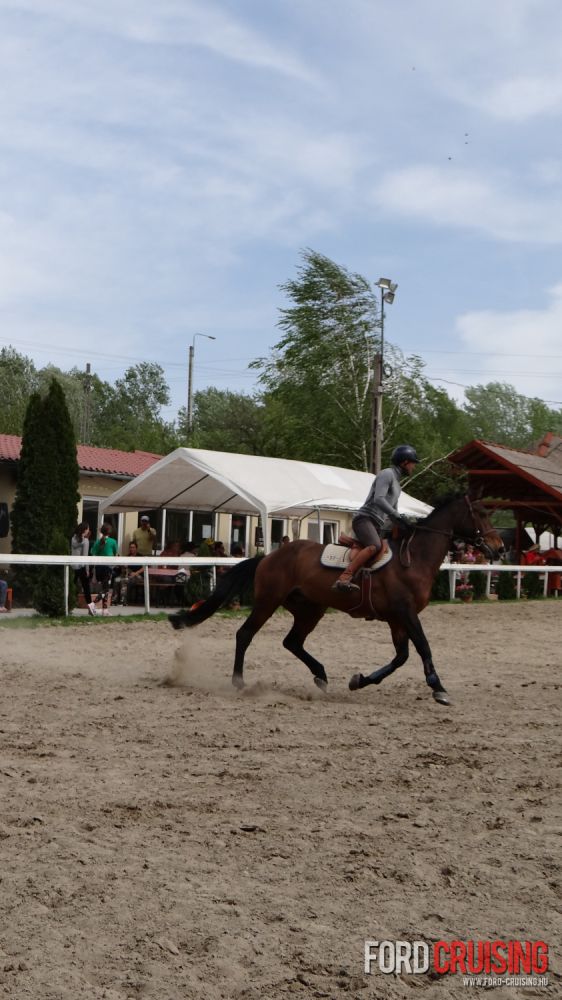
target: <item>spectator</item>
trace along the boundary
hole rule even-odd
[[[136,564],[132,564],[124,567],[125,586],[121,585],[121,603],[124,605],[130,603],[133,596],[133,592],[138,588],[143,585],[143,578],[144,566]],[[127,555],[136,560],[138,554],[137,545],[135,541],[130,541]]]
[[[290,537],[287,535],[282,536],[281,545],[286,545],[290,544]]]
[[[180,541],[167,541],[165,546],[160,553],[161,558],[167,556],[173,557],[178,557],[182,554],[181,551],[181,545]]]
[[[5,605],[7,592],[8,588],[6,581],[0,578],[0,613],[7,613],[8,610]]]
[[[132,537],[132,541],[136,542],[138,555],[143,556],[152,556],[156,547],[156,530],[150,526],[150,520],[148,515],[142,515],[140,519],[140,525],[134,531]]]
[[[213,556],[219,558],[226,558],[227,554],[223,542],[219,541],[215,541],[213,547]],[[222,566],[215,567],[217,577],[224,575],[228,571],[229,567]]]
[[[76,526],[71,542],[71,555],[86,557],[89,552],[91,530],[88,522],[84,521]],[[93,616],[97,614],[95,604],[92,600],[89,573],[89,567],[85,564],[75,564],[74,569],[75,583],[80,582],[89,614]]]
[[[112,557],[117,556],[117,543],[115,539],[111,537],[111,525],[105,522],[100,529],[100,537],[94,544],[91,550],[92,556],[103,556]],[[108,614],[112,595],[111,582],[113,574],[113,566],[106,567],[98,565],[95,571],[96,579],[101,589],[102,612],[102,616]]]
[[[241,545],[236,544],[231,547],[231,556],[237,558],[244,558],[244,551]]]

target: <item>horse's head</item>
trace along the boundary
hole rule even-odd
[[[458,527],[458,534],[483,552],[486,557],[490,559],[499,558],[505,551],[503,540],[498,531],[491,525],[489,512],[480,500],[471,499],[467,493],[462,499],[462,503]]]

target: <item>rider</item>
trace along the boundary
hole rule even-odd
[[[355,515],[352,522],[353,530],[362,548],[352,559],[345,570],[334,584],[333,589],[345,591],[360,590],[359,586],[352,579],[355,573],[382,550],[381,530],[389,518],[396,524],[409,524],[408,520],[398,513],[397,503],[401,493],[400,481],[405,476],[409,476],[419,461],[416,451],[411,445],[405,444],[396,447],[392,453],[391,459],[392,465],[380,471],[375,478],[365,502]]]

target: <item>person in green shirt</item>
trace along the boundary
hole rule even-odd
[[[111,524],[105,523],[101,526],[99,539],[95,542],[91,550],[91,556],[117,556],[118,549],[116,540],[111,537]],[[113,573],[113,566],[104,567],[99,565],[95,567],[96,579],[101,591],[102,609],[102,615],[107,615],[109,607],[111,603],[111,581]]]

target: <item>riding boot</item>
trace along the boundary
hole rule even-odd
[[[374,545],[371,545],[361,549],[351,560],[344,571],[333,585],[332,589],[347,591],[351,591],[360,590],[360,587],[352,579],[356,572],[362,568],[365,564],[379,552]]]

